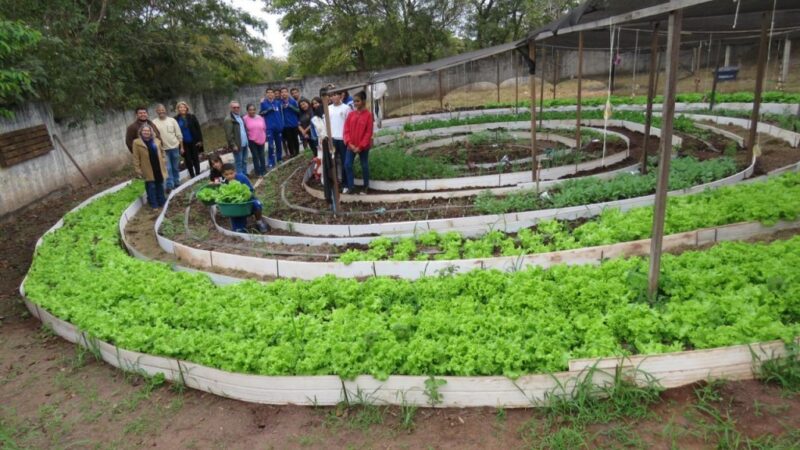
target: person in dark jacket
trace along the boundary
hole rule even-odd
[[[203,138],[201,128],[198,120],[195,115],[190,113],[189,105],[182,101],[177,103],[176,108],[177,114],[174,118],[178,123],[181,130],[183,142],[183,156],[185,165],[189,173],[192,178],[200,174],[200,163],[199,156],[203,151]]]
[[[155,135],[155,128],[148,125],[143,125],[139,130],[137,139],[135,139],[132,145],[133,164],[135,172],[145,181],[145,188],[148,204],[154,209],[158,209],[164,206],[166,199],[164,189],[164,184],[167,174],[164,151],[160,141]]]
[[[127,127],[125,141],[128,149],[131,154],[133,150],[132,145],[134,140],[138,138],[140,128],[145,124],[151,126],[155,133],[156,137],[160,138],[159,131],[153,122],[149,120],[148,112],[146,106],[140,106],[135,109],[136,116],[136,120]]]
[[[246,128],[241,113],[241,104],[237,101],[231,101],[229,105],[230,109],[230,114],[223,119],[223,128],[225,133],[227,145],[233,152],[236,169],[242,174],[247,175],[247,166],[249,146],[248,138]]]
[[[280,101],[275,98],[275,92],[271,89],[267,89],[265,98],[261,101],[259,115],[265,118],[267,129],[268,155],[268,167],[273,168],[282,161],[282,134],[284,126],[283,117]]]

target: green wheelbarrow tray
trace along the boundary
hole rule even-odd
[[[252,214],[253,200],[247,202],[241,203],[217,203],[217,206],[221,215],[225,217],[246,217]]]

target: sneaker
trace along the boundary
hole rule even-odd
[[[351,193],[351,192],[349,188],[345,188],[342,190],[342,194],[343,194],[347,195]]]
[[[265,233],[269,231],[269,227],[266,223],[259,221],[260,222],[256,222],[256,227],[260,233]]]
[[[369,188],[365,187],[357,193],[360,195],[367,195],[368,193],[368,189]]]

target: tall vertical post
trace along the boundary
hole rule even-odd
[[[664,100],[662,112],[662,122],[658,173],[650,254],[650,260],[648,284],[648,294],[650,299],[654,299],[658,291],[662,246],[666,211],[670,164],[672,151],[672,138],[676,93],[682,21],[682,10],[678,9],[670,13],[668,21],[668,32]]]
[[[330,91],[326,87],[322,93],[323,110],[325,121],[328,147],[328,151],[331,155],[331,160],[332,166],[331,170],[332,174],[326,172],[324,176],[331,176],[334,188],[333,192],[335,208],[334,215],[340,210],[340,199],[338,181],[338,175],[339,171],[336,165],[336,158],[333,154],[335,150],[333,146],[331,124],[329,110]]]
[[[496,69],[496,100],[498,104],[500,101],[500,93],[501,85],[500,87],[501,82],[500,77],[500,68],[499,57],[495,55]]]
[[[647,158],[650,139],[650,133],[652,121],[652,116],[653,104],[656,88],[656,75],[658,71],[658,32],[659,24],[657,21],[653,26],[651,37],[650,54],[650,60],[647,95],[644,140],[642,153],[640,170],[641,174],[647,174]]]
[[[537,191],[538,192],[539,177],[538,172],[538,164],[536,140],[536,110],[535,106],[536,102],[535,61],[536,61],[535,42],[530,39],[528,43],[529,49],[529,57],[530,61],[529,68],[529,75],[531,114],[531,146],[532,168],[532,178],[535,182]]]
[[[519,114],[519,56],[512,52],[512,55],[514,63],[515,88],[514,114]]]
[[[440,106],[440,110],[444,110],[443,103],[443,98],[444,96],[442,84],[442,72],[440,69],[438,72],[437,70],[438,79],[437,94]]]
[[[542,128],[544,114],[543,116],[544,91],[544,87],[545,83],[544,76],[544,57],[540,66],[542,68],[540,76],[540,84],[539,107],[539,128]],[[546,57],[546,52],[543,47],[542,55]],[[532,104],[531,107],[535,109],[535,105]]]
[[[558,72],[559,56],[558,51],[554,47],[553,52],[553,84],[552,82],[553,90],[553,95],[552,97],[555,101],[556,97],[556,88],[558,77]]]
[[[757,64],[756,81],[754,93],[753,109],[752,110],[750,128],[747,141],[748,161],[752,160],[753,154],[753,149],[756,141],[758,120],[760,116],[760,107],[766,68],[768,36],[769,20],[770,15],[765,12],[762,15],[762,25]]]
[[[784,86],[788,81],[790,63],[791,45],[791,40],[787,37],[784,43],[782,63],[781,78],[781,82]]]
[[[584,40],[583,33],[581,30],[578,35],[578,50],[577,73],[577,85],[576,120],[576,145],[578,149],[582,148],[581,141],[581,113],[582,107],[581,103],[582,93],[582,80],[583,60]]]
[[[716,100],[716,94],[717,86],[719,75],[718,75],[720,67],[720,56],[721,40],[718,46],[715,64],[715,69],[712,75],[713,76],[712,83],[712,89],[711,94],[709,100],[709,111],[713,110]]]
[[[731,65],[731,57],[732,49],[730,45],[726,45],[725,47],[724,62],[723,66],[727,67]]]

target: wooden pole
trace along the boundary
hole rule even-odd
[[[437,95],[439,100],[440,108],[440,110],[444,110],[443,103],[443,97],[444,97],[442,85],[442,74],[441,70],[437,71],[438,79]]]
[[[552,82],[553,88],[553,95],[552,97],[554,101],[556,98],[556,88],[558,76],[558,69],[559,57],[558,50],[554,49],[553,50],[553,84]]]
[[[577,87],[576,118],[576,145],[578,149],[582,148],[581,141],[581,113],[582,107],[581,103],[582,83],[583,58],[584,40],[583,33],[581,30],[578,34],[578,50],[577,73]]]
[[[81,168],[77,163],[71,154],[61,140],[58,135],[54,134],[52,136],[54,139],[60,146],[64,152],[68,157],[72,163],[87,182],[90,187],[93,187],[93,183],[91,181]]]
[[[658,71],[657,62],[658,64],[658,34],[659,22],[653,24],[653,30],[651,35],[650,56],[650,61],[647,96],[645,125],[643,149],[642,153],[640,171],[643,175],[647,173],[647,159],[651,128],[653,103],[656,89],[656,75]]]
[[[716,98],[716,94],[718,79],[718,75],[720,67],[720,55],[722,43],[721,44],[721,40],[718,46],[715,65],[715,69],[712,75],[713,76],[712,83],[712,89],[711,94],[709,100],[709,111],[712,111],[715,104]]]
[[[535,45],[534,41],[528,41],[529,51],[529,58],[531,62],[529,72],[529,77],[531,108],[531,146],[532,168],[532,178],[536,184],[536,191],[538,192],[539,177],[538,176],[538,164],[536,140],[536,110],[535,106],[536,102],[535,61]]]
[[[654,217],[651,242],[648,293],[650,299],[654,301],[658,290],[662,245],[663,240],[669,178],[669,169],[672,151],[672,137],[676,92],[682,21],[682,10],[678,9],[670,13],[668,21],[668,34],[664,99],[662,114],[660,157],[654,209]]]
[[[781,84],[785,86],[786,83],[788,83],[789,72],[791,51],[791,40],[787,37],[784,42],[783,54],[781,74]]]
[[[762,25],[759,49],[757,63],[756,83],[754,93],[754,97],[750,128],[747,141],[748,161],[752,160],[753,154],[753,148],[756,142],[757,132],[757,126],[760,115],[760,107],[762,96],[763,86],[766,68],[767,48],[768,41],[769,15],[765,11],[762,15]]]
[[[322,96],[323,109],[325,120],[326,130],[328,145],[328,150],[331,155],[332,169],[333,174],[327,173],[324,175],[331,176],[334,188],[333,192],[335,208],[334,214],[338,213],[340,209],[340,199],[338,181],[338,168],[336,164],[335,151],[332,139],[332,134],[329,110],[329,102],[330,94],[326,88]],[[342,165],[344,162],[342,157],[342,159]],[[323,164],[324,162],[324,155],[323,157]]]
[[[519,114],[519,56],[512,52],[514,64],[515,86],[515,93],[514,110],[515,114]]]
[[[540,86],[539,107],[539,127],[542,128],[543,120],[544,87],[545,83],[544,76],[544,57],[541,66]],[[542,55],[546,57],[546,52],[543,47]],[[532,103],[531,108],[536,108]]]
[[[500,75],[500,70],[499,57],[495,56],[496,68],[496,100],[498,104],[500,101],[500,82],[501,84]]]
[[[725,47],[724,66],[727,67],[731,65],[731,56],[732,50],[730,45],[726,45]]]

